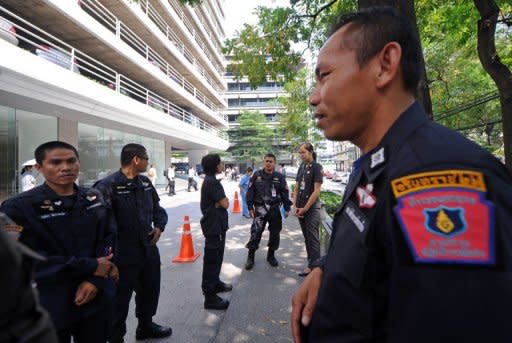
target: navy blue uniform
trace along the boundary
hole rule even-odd
[[[417,101],[399,117],[376,148],[357,161],[346,190],[343,201],[334,218],[330,247],[323,264],[323,277],[308,336],[310,342],[369,342],[418,343],[481,342],[490,340],[494,343],[512,342],[512,332],[506,319],[512,307],[512,179],[504,166],[487,152],[460,135],[428,119]]]
[[[107,205],[113,212],[117,226],[117,243],[113,260],[118,267],[120,276],[117,294],[114,303],[113,327],[111,338],[113,342],[122,341],[126,330],[126,318],[128,313],[130,300],[134,289],[136,293],[136,317],[143,322],[151,322],[151,318],[156,314],[160,290],[160,257],[158,247],[149,243],[152,237],[148,235],[154,226],[163,231],[168,220],[166,212],[159,204],[159,198],[155,189],[149,179],[143,175],[139,175],[133,179],[129,179],[119,170],[100,181],[94,186],[103,193]]]
[[[46,262],[37,264],[35,279],[40,295],[41,304],[50,314],[58,333],[61,342],[69,342],[70,335],[74,336],[75,342],[105,342],[107,333],[112,299],[115,293],[115,286],[112,279],[92,276],[98,266],[97,257],[106,256],[113,243],[115,232],[111,231],[110,219],[100,193],[95,190],[75,186],[76,193],[71,196],[59,196],[45,184],[6,200],[2,205],[0,211],[5,213],[17,224],[24,228],[18,240],[46,258]],[[74,304],[75,294],[80,284],[85,281],[93,283],[98,289],[98,295],[87,304],[80,306]]]
[[[282,218],[280,210],[280,204],[284,206],[285,211],[289,211],[291,204],[288,187],[285,178],[281,173],[274,171],[268,175],[263,169],[255,172],[252,176],[247,194],[247,203],[249,210],[254,208],[255,216],[251,229],[251,236],[249,241],[246,246],[250,250],[257,250],[266,224],[269,223],[269,240],[268,244],[269,250],[278,250],[280,241],[280,232],[282,228]]]
[[[212,175],[206,175],[201,188],[201,201],[200,205],[203,216],[201,220],[201,226],[205,241],[202,280],[202,290],[205,295],[212,296],[216,294],[217,286],[221,284],[219,276],[223,260],[224,253],[226,232],[228,229],[228,214],[226,209],[214,205],[226,197],[224,190],[219,180]]]

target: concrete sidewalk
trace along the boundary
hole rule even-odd
[[[245,245],[249,238],[251,221],[238,214],[231,214],[234,191],[239,189],[236,182],[222,182],[230,201],[230,229],[227,234],[225,255],[220,279],[233,284],[234,288],[231,293],[220,293],[222,297],[229,299],[231,303],[227,311],[203,310],[203,297],[200,286],[201,278],[204,240],[199,225],[201,215],[199,207],[200,191],[187,193],[185,180],[178,180],[176,185],[177,195],[170,197],[161,188],[161,205],[166,208],[169,216],[169,222],[159,244],[162,263],[162,277],[160,301],[158,311],[154,319],[159,324],[170,325],[173,329],[173,334],[169,339],[147,340],[145,342],[177,342],[181,343],[232,342],[292,342],[290,330],[291,297],[302,280],[297,275],[307,263],[303,238],[297,219],[292,216],[285,220],[281,237],[281,247],[275,254],[280,263],[277,268],[270,267],[266,261],[268,230],[264,233],[260,249],[256,252],[256,264],[250,272],[244,269],[247,252]],[[202,254],[194,263],[178,264],[170,262],[179,252],[184,214],[190,217],[194,248]],[[132,298],[129,317],[127,321],[128,329],[124,342],[135,342],[135,330],[137,323],[134,313],[134,302]]]

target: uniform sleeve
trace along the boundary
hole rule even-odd
[[[112,247],[112,251],[116,256],[117,252],[117,224],[114,213],[112,203],[112,188],[107,184],[103,182],[98,182],[94,185],[94,189],[98,191],[107,210],[107,217],[106,226],[104,231],[105,233],[103,241],[104,241],[105,247]]]
[[[285,178],[282,174],[280,177],[280,194],[281,198],[285,211],[290,211],[290,210],[292,203],[289,196],[289,191],[288,186]]]
[[[160,200],[156,191],[153,186],[153,189],[153,221],[154,227],[160,228],[162,232],[165,230],[165,227],[168,221],[168,216],[166,210],[162,207],[160,206],[159,201]]]
[[[248,191],[246,195],[246,200],[249,210],[253,208],[254,204],[254,193],[255,189],[254,182],[257,173],[255,172],[251,178],[249,182]]]
[[[216,203],[225,198],[226,198],[225,192],[223,188],[221,183],[218,181],[212,185],[211,191],[211,195],[214,203]]]
[[[316,163],[315,165],[315,169],[314,182],[317,183],[323,183],[323,168],[321,164]]]

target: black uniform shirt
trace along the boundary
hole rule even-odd
[[[107,207],[113,211],[117,228],[118,238],[118,245],[116,251],[116,260],[120,259],[126,261],[139,258],[135,249],[150,246],[150,242],[151,238],[148,234],[154,226],[164,231],[168,218],[166,211],[159,204],[159,197],[154,187],[148,178],[143,175],[139,175],[132,179],[128,179],[121,171],[118,171],[102,179],[95,184],[95,188],[101,191],[104,196]]]
[[[512,331],[507,320],[512,304],[512,180],[504,165],[484,150],[455,132],[428,120],[420,104],[416,102],[398,118],[375,150],[362,161],[351,177],[342,203],[335,216],[330,246],[324,261],[324,273],[309,333],[310,342],[366,342],[417,343],[480,342],[489,340],[495,343],[512,342]]]
[[[321,165],[317,162],[313,162],[308,164],[304,163],[301,164],[297,173],[296,180],[298,187],[299,187],[296,200],[297,202],[296,207],[301,208],[305,206],[310,197],[314,190],[314,183],[323,183],[323,169]],[[317,199],[315,203],[311,207],[317,207],[319,203],[319,199]]]
[[[219,180],[218,181],[214,175],[206,175],[201,188],[201,197],[200,206],[203,217],[201,220],[201,225],[205,236],[214,235],[218,234],[222,231],[226,231],[228,228],[228,214],[227,209],[215,206],[217,202],[227,197],[226,196],[223,187]]]
[[[281,173],[274,171],[271,173],[267,173],[262,169],[255,172],[251,178],[246,198],[247,204],[250,210],[254,206],[266,205],[271,206],[278,205],[282,203],[286,211],[290,211],[291,202],[289,199],[289,190],[285,178]]]

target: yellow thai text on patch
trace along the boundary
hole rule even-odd
[[[451,187],[460,187],[478,190],[485,192],[486,188],[484,178],[482,173],[468,170],[440,170],[442,171],[429,172],[414,174],[399,178],[392,181],[392,188],[396,199],[409,193],[427,189]]]

